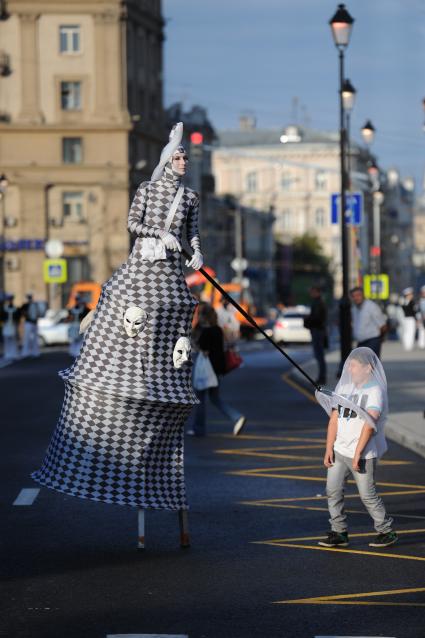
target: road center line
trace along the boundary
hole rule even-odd
[[[13,503],[14,506],[27,506],[32,505],[40,492],[40,488],[25,488],[22,489]]]

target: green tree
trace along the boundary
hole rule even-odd
[[[328,298],[332,300],[333,292],[333,278],[331,266],[331,259],[324,255],[323,250],[318,238],[315,233],[309,231],[302,235],[294,238],[292,249],[292,268],[293,272],[292,295],[298,303],[310,303],[310,298],[308,292],[311,285],[320,285]]]

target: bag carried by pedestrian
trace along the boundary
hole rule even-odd
[[[197,356],[194,367],[193,378],[193,387],[197,390],[204,390],[209,388],[218,386],[218,380],[208,356],[201,352]]]
[[[229,348],[225,353],[225,370],[226,374],[230,372],[235,369],[239,368],[243,362],[243,360],[239,353],[232,348]]]

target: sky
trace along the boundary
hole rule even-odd
[[[338,55],[328,22],[337,8],[337,2],[328,0],[163,0],[163,14],[165,21],[165,102],[167,106],[177,101],[182,101],[186,109],[197,103],[206,108],[211,122],[217,130],[237,128],[239,115],[245,111],[256,115],[258,128],[283,127],[291,123],[308,124],[315,129],[338,130]],[[425,116],[421,101],[425,98],[425,0],[350,0],[345,5],[355,20],[350,43],[345,55],[345,75],[357,90],[356,102],[351,118],[352,137],[361,143],[360,128],[369,118],[377,130],[371,149],[382,168],[397,167],[404,177],[413,176],[421,188],[425,170],[425,134],[423,127]],[[294,97],[298,99],[298,108],[294,109]]]

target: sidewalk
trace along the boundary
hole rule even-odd
[[[386,434],[389,439],[402,445],[425,457],[425,350],[416,349],[410,352],[405,352],[399,341],[387,341],[383,343],[382,354],[382,362],[387,376],[389,401],[389,416],[386,427]],[[334,389],[337,381],[336,372],[340,356],[339,350],[335,350],[327,354],[326,359],[328,367],[328,388]],[[290,379],[300,385],[305,390],[312,392],[312,388],[305,379],[297,370],[293,369],[290,374]],[[315,360],[311,360],[303,367],[312,378],[317,377],[317,366]]]

